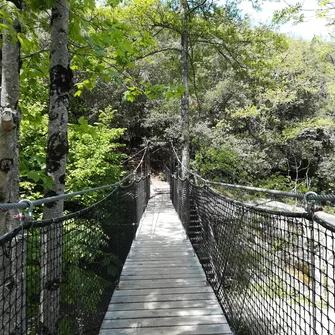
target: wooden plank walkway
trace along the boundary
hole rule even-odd
[[[100,335],[114,335],[133,334],[140,335],[219,334],[232,334],[225,317],[210,286],[206,282],[206,277],[190,243],[186,238],[184,230],[169,198],[169,194],[156,194],[151,198],[138,230],[136,239],[133,243],[122,272],[118,289],[114,293],[100,330]],[[162,190],[168,191],[168,183],[157,185]]]

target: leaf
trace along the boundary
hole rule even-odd
[[[41,173],[36,171],[29,171],[27,174],[27,176],[28,178],[33,180],[35,183],[39,181],[41,178]]]
[[[78,123],[82,126],[87,127],[88,125],[88,121],[85,117],[81,117],[78,119]]]
[[[74,93],[74,97],[80,97],[82,93],[82,90],[78,90]]]
[[[49,176],[45,176],[45,174],[42,179],[44,189],[46,190],[52,188],[54,184],[54,183],[53,179]]]

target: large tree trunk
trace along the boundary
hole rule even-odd
[[[181,98],[181,115],[182,137],[181,141],[182,147],[182,155],[181,178],[184,179],[189,176],[189,163],[190,159],[189,146],[189,86],[188,82],[189,66],[188,55],[189,33],[189,12],[187,0],[181,0],[183,12],[183,16],[181,36],[181,63],[182,83],[184,88],[184,92]],[[190,206],[189,201],[189,186],[187,182],[184,182],[181,191],[181,203],[182,209],[181,218],[187,234],[188,236],[189,228],[189,210]]]
[[[2,56],[1,101],[0,136],[0,203],[18,202],[19,196],[19,168],[18,161],[19,153],[18,148],[19,128],[21,115],[18,108],[19,92],[19,82],[20,46],[17,40],[14,40],[6,29],[2,36]],[[0,215],[0,235],[12,228],[14,222],[12,220],[13,212],[7,212]],[[13,19],[13,27],[18,33],[20,29],[18,22]]]
[[[56,0],[55,6],[52,10],[51,21],[50,77],[50,98],[48,131],[47,154],[47,174],[52,177],[54,184],[52,189],[48,190],[46,196],[54,196],[64,193],[66,166],[66,158],[68,150],[68,118],[69,92],[72,81],[72,73],[69,66],[68,38],[69,5],[68,0]],[[56,223],[43,229],[41,241],[41,276],[40,317],[41,330],[51,335],[58,333],[60,317],[60,290],[62,262],[62,223]],[[44,219],[57,218],[63,216],[63,200],[58,201],[45,206],[43,215]]]
[[[19,198],[19,152],[18,148],[19,132],[21,115],[18,106],[20,83],[19,69],[20,67],[20,46],[15,34],[10,34],[6,28],[2,36],[1,75],[1,98],[0,121],[0,202],[5,203],[18,202]],[[1,334],[24,334],[26,331],[26,316],[25,312],[26,304],[26,288],[25,277],[26,271],[25,267],[26,261],[26,243],[23,231],[13,239],[10,246],[10,250],[1,250],[0,257],[2,260],[1,265],[7,269],[7,272],[0,270],[1,275],[6,273],[7,278],[0,278],[0,281],[5,281],[8,285],[7,290],[1,291],[2,295],[0,299],[5,302],[5,311],[2,324],[5,327],[0,330]],[[19,224],[12,219],[18,210],[9,211],[0,213],[0,235]],[[7,2],[8,10],[13,19],[11,28],[17,33],[20,31],[20,26],[18,21],[15,17],[15,12],[22,9],[23,5],[23,1]],[[9,21],[3,24],[10,25]]]
[[[181,115],[182,137],[182,157],[181,176],[184,180],[184,178],[188,177],[188,173],[190,157],[189,150],[189,94],[188,75],[189,71],[188,56],[188,44],[189,40],[188,27],[189,22],[188,17],[188,9],[187,0],[181,0],[183,11],[182,33],[181,36],[181,63],[182,83],[184,88],[184,92],[181,99]]]

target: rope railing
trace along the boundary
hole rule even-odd
[[[206,274],[208,281],[212,286],[235,333],[241,335],[316,335],[335,334],[335,225],[323,218],[323,216],[310,210],[306,212],[293,212],[273,210],[233,200],[222,195],[206,185],[198,186],[189,181],[170,176],[171,197]],[[184,214],[189,208],[189,215]]]
[[[150,196],[150,173],[146,166],[143,173],[137,174],[133,172],[117,183],[64,195],[33,201],[33,206],[55,201],[105,189],[110,189],[108,195],[96,202],[75,212],[47,220],[22,219],[17,227],[0,238],[0,334],[40,335],[45,334],[56,335],[89,334],[98,334],[101,322],[107,309],[110,298],[117,285],[121,270],[136,232],[140,220]],[[25,201],[17,204],[7,204],[14,207],[0,206],[3,211],[9,208],[31,208],[31,203]],[[146,164],[146,159],[142,158],[141,165]]]

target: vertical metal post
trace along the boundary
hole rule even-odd
[[[146,154],[145,164],[146,172],[145,170],[146,184],[146,205],[150,197],[150,181],[151,171],[151,167],[150,162],[151,164],[150,157],[150,149],[149,144],[148,142],[148,146]]]
[[[309,213],[311,217],[309,220],[309,226],[310,234],[309,247],[311,255],[311,271],[310,275],[312,283],[312,302],[311,300],[312,306],[312,321],[313,333],[317,332],[316,331],[316,326],[317,318],[316,311],[317,313],[316,302],[316,280],[315,275],[316,277],[315,270],[315,256],[314,235],[314,222],[313,217],[314,217],[313,213],[310,209]]]
[[[184,225],[187,238],[189,235],[190,215],[190,183],[188,178],[186,178],[183,183],[184,184],[183,191],[184,198],[183,205],[183,210],[182,208],[183,213]]]
[[[311,299],[312,307],[312,325],[313,333],[317,332],[316,331],[317,315],[316,316],[317,311],[316,304],[316,285],[315,262],[315,257],[314,234],[314,217],[313,206],[310,202],[308,198],[311,195],[318,195],[314,192],[307,192],[304,196],[305,209],[309,215],[309,230],[310,234],[309,245],[309,250],[311,254],[311,271],[310,276],[312,283],[311,282],[312,290],[312,295]]]

